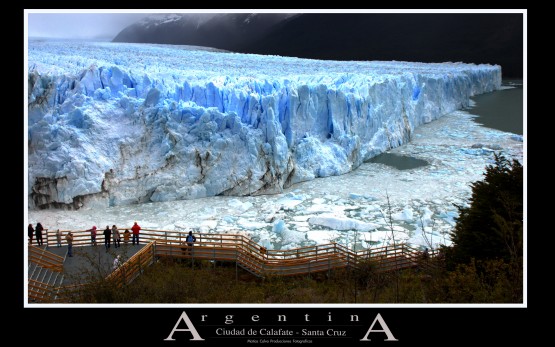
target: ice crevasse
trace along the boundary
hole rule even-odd
[[[457,63],[419,63],[388,61],[325,61],[273,56],[247,55],[181,46],[34,40],[30,39],[28,45],[28,198],[30,208],[106,206],[197,198],[219,195],[240,195],[276,193],[297,182],[349,172],[370,158],[409,141],[415,128],[468,105],[471,96],[495,90],[501,86],[501,66]]]

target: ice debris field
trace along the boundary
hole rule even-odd
[[[522,159],[522,136],[480,127],[472,121],[472,115],[458,110],[471,106],[471,96],[501,88],[501,67],[456,63],[431,64],[400,62],[343,62],[227,53],[183,46],[28,40],[28,180],[29,222],[40,221],[49,228],[83,229],[106,224],[129,225],[136,219],[146,228],[211,232],[244,232],[269,248],[286,248],[335,241],[357,248],[392,243],[388,217],[391,211],[395,239],[419,245],[449,243],[448,235],[457,213],[454,204],[464,205],[470,194],[469,183],[480,178],[494,151]],[[428,161],[424,167],[403,171],[367,161],[385,151]]]

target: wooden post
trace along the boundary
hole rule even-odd
[[[262,263],[261,275],[264,279],[265,276],[266,270],[266,262],[263,258]],[[266,258],[267,256],[267,251],[266,253]]]

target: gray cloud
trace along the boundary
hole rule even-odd
[[[28,36],[33,37],[66,38],[111,40],[115,36],[124,28],[140,19],[149,15],[148,13],[29,13],[28,18]]]

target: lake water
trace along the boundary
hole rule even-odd
[[[523,80],[504,80],[502,86],[506,88],[495,92],[479,95],[472,98],[476,105],[468,110],[471,113],[479,116],[475,121],[484,126],[491,128],[522,135],[523,133]]]
[[[383,153],[373,158],[368,161],[370,163],[379,163],[387,165],[395,168],[398,170],[409,170],[428,165],[429,163],[425,160],[420,159],[409,156],[398,155],[391,153]]]

